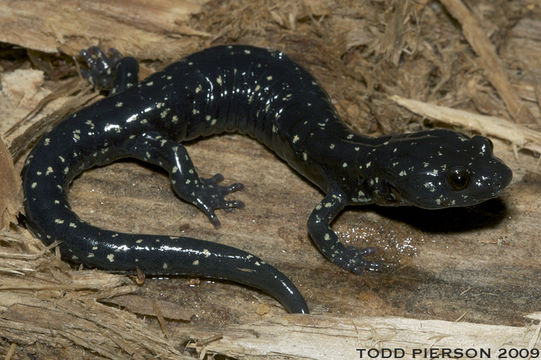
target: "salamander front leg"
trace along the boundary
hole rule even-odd
[[[373,270],[379,270],[381,267],[381,263],[368,261],[363,258],[367,255],[375,254],[375,249],[371,248],[359,249],[351,246],[347,247],[339,240],[335,232],[331,229],[330,224],[334,219],[344,208],[346,204],[346,195],[339,191],[335,190],[329,192],[323,200],[315,207],[308,220],[308,229],[314,243],[323,255],[333,263],[344,269],[357,274],[362,273],[364,269]]]
[[[216,208],[230,211],[235,208],[244,208],[244,203],[238,200],[226,200],[224,196],[244,188],[240,182],[227,186],[218,185],[224,179],[220,173],[208,178],[200,178],[184,146],[172,140],[168,140],[161,133],[146,133],[131,139],[127,147],[128,155],[159,166],[168,171],[173,189],[180,198],[196,206],[205,213],[216,227],[221,224],[215,212]]]

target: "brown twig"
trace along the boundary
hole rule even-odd
[[[518,123],[530,123],[541,122],[540,120],[536,120],[527,108],[523,105],[509,81],[493,46],[478,20],[460,0],[441,0],[441,2],[455,19],[461,23],[464,35],[473,49],[479,57],[478,60],[488,79],[497,91],[504,102],[511,117]]]

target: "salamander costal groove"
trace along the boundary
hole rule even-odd
[[[28,156],[23,170],[24,204],[28,227],[47,244],[58,241],[63,259],[111,271],[134,272],[137,268],[150,275],[188,275],[230,280],[259,289],[276,298],[290,312],[307,313],[308,308],[301,294],[286,276],[257,257],[241,250],[211,242],[187,237],[131,234],[100,229],[81,220],[71,209],[67,199],[68,186],[76,175],[91,167],[106,165],[119,158],[134,158],[160,166],[169,173],[172,186],[178,196],[202,210],[215,225],[220,224],[214,210],[243,207],[240,201],[226,200],[225,196],[242,188],[241,183],[223,187],[221,174],[208,179],[200,178],[181,141],[228,132],[238,132],[258,139],[304,177],[319,187],[326,195],[309,216],[308,229],[314,244],[328,260],[346,270],[359,274],[366,269],[378,269],[381,264],[364,259],[375,250],[345,247],[330,226],[334,218],[348,205],[377,204],[387,206],[412,205],[430,209],[473,205],[497,196],[510,182],[512,174],[509,168],[493,156],[492,143],[483,136],[470,136],[444,129],[375,138],[355,133],[340,119],[328,96],[311,75],[281,52],[246,46],[217,46],[193,54],[138,83],[138,63],[133,57],[122,58],[116,51],[110,59],[95,47],[81,53],[91,69],[86,73],[96,86],[110,89],[110,96],[68,117],[42,138]]]

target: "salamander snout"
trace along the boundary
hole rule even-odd
[[[512,170],[496,157],[493,157],[489,160],[478,164],[475,170],[473,182],[471,186],[473,190],[477,195],[480,198],[486,197],[487,199],[495,197],[512,181]]]
[[[474,180],[473,187],[477,191],[479,196],[485,195],[490,198],[495,196],[509,184],[512,178],[512,170],[498,158],[493,155],[493,144],[490,139],[478,135],[471,138],[473,149],[477,150],[477,154],[471,167],[474,173]]]

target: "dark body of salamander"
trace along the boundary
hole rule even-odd
[[[511,170],[493,156],[490,140],[480,136],[471,137],[448,130],[435,130],[403,135],[371,138],[353,132],[340,119],[325,92],[311,75],[280,52],[246,46],[218,46],[196,53],[137,83],[137,62],[132,58],[107,59],[96,47],[82,54],[91,66],[93,81],[106,83],[113,88],[110,96],[68,117],[40,140],[27,159],[23,173],[24,201],[27,222],[32,231],[47,244],[60,240],[61,255],[67,260],[107,270],[133,272],[138,268],[147,274],[200,276],[230,280],[263,290],[276,298],[291,312],[308,312],[304,298],[287,277],[255,256],[235,248],[193,238],[119,233],[98,228],[80,220],[72,211],[67,200],[68,187],[73,178],[86,169],[107,164],[119,158],[131,157],[160,166],[169,173],[173,188],[179,197],[201,209],[215,225],[219,224],[214,209],[242,207],[241,201],[225,200],[224,196],[241,188],[240,184],[220,186],[221,175],[206,179],[199,177],[181,141],[227,132],[247,134],[259,140],[297,171],[320,188],[326,195],[308,218],[308,229],[314,243],[325,257],[337,265],[355,273],[378,267],[378,263],[367,261],[364,256],[373,252],[371,248],[362,250],[344,246],[330,227],[331,221],[348,205],[375,203],[388,206],[409,205],[431,208],[472,205],[496,196],[511,181]]]

